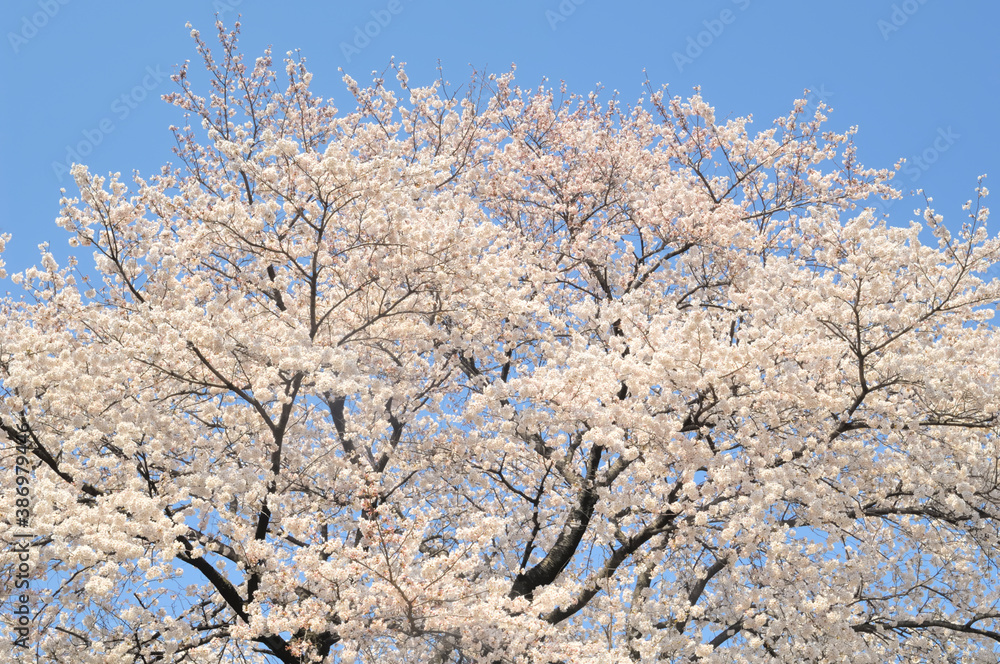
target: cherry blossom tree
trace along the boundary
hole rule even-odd
[[[1000,642],[998,411],[1000,348],[990,320],[1000,285],[984,276],[1000,258],[1000,241],[989,236],[982,180],[960,229],[927,205],[919,223],[881,220],[864,201],[900,195],[888,185],[892,172],[859,166],[852,136],[825,130],[824,107],[807,111],[806,99],[760,132],[744,117],[721,120],[697,92],[687,100],[652,87],[633,107],[611,97],[516,87],[511,73],[414,87],[398,63],[366,88],[344,76],[355,107],[345,112],[310,91],[310,73],[292,53],[277,74],[269,52],[245,66],[234,32],[220,26],[215,52],[193,31],[212,89],[199,97],[184,65],[174,77],[179,91],[166,96],[187,118],[175,131],[177,162],[131,182],[73,167],[78,196],[64,195],[59,223],[93,267],[60,266],[43,245],[40,266],[12,276],[31,296],[4,302],[0,354],[5,594],[13,593],[14,463],[19,447],[31,463],[33,639],[24,661],[83,664],[114,662],[527,662],[995,662]]]

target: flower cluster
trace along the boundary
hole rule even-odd
[[[929,201],[921,223],[889,224],[865,205],[893,195],[891,172],[859,166],[851,134],[825,131],[823,110],[798,99],[789,115],[756,132],[749,118],[720,119],[698,92],[686,100],[652,88],[638,103],[517,88],[511,74],[473,78],[460,96],[442,80],[418,88],[396,63],[396,81],[345,82],[355,104],[345,112],[310,91],[310,73],[291,55],[277,74],[268,51],[250,67],[220,23],[218,53],[191,32],[212,77],[208,96],[197,95],[183,66],[168,97],[189,121],[174,129],[179,164],[131,182],[73,167],[79,195],[63,198],[59,222],[93,267],[59,266],[50,254],[16,278],[35,300],[5,302],[0,341],[0,424],[5,472],[19,444],[33,454],[34,573],[46,579],[37,646],[45,661],[278,662],[772,662],[996,661],[1000,484],[997,468],[1000,345],[989,322],[1000,285],[983,277],[1000,259],[1000,241],[988,235],[982,182],[961,229],[948,227]]]

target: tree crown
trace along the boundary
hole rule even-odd
[[[1000,285],[983,277],[998,259],[999,241],[987,235],[983,182],[961,228],[952,233],[929,203],[922,216],[938,245],[923,244],[920,224],[888,226],[864,202],[894,195],[890,171],[861,167],[849,132],[824,131],[825,109],[798,99],[789,114],[755,134],[749,117],[720,120],[697,92],[687,100],[650,87],[639,103],[515,85],[513,75],[475,76],[457,91],[444,80],[413,87],[400,64],[366,88],[344,76],[356,107],[347,113],[312,93],[304,62],[288,56],[281,85],[268,51],[249,67],[221,23],[217,53],[192,31],[210,76],[210,94],[196,95],[184,65],[167,100],[185,111],[186,123],[175,128],[177,164],[131,183],[73,168],[79,196],[64,198],[59,224],[94,255],[93,274],[59,266],[50,254],[14,279],[34,293],[32,302],[7,300],[0,344],[0,426],[9,485],[18,456],[32,460],[33,575],[47,581],[37,622],[40,658],[54,662],[364,662],[899,661],[994,661],[998,635],[997,343],[990,319]],[[18,495],[3,492],[9,538]]]

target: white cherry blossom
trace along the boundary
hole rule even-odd
[[[1000,285],[987,277],[1000,258],[1000,241],[989,233],[982,180],[960,226],[928,203],[917,221],[877,219],[873,199],[900,195],[888,185],[893,172],[859,166],[852,136],[826,130],[823,105],[808,115],[804,98],[770,127],[718,115],[698,91],[687,100],[653,88],[631,107],[612,96],[516,87],[512,73],[418,87],[400,65],[367,88],[344,76],[353,103],[341,109],[310,91],[310,73],[291,55],[276,75],[270,53],[246,65],[232,33],[218,26],[221,49],[191,33],[211,75],[208,95],[196,93],[183,66],[167,99],[186,114],[176,135],[178,160],[146,179],[72,169],[79,194],[63,197],[60,220],[85,267],[60,266],[44,245],[39,265],[14,277],[34,299],[6,299],[0,339],[0,423],[5,487],[13,487],[18,444],[33,463],[31,520],[38,662],[520,662],[996,662],[1000,638],[998,421],[1000,346],[990,322]],[[16,495],[0,491],[6,540],[13,538]],[[7,594],[17,558],[9,546],[0,555]]]

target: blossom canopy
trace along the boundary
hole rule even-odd
[[[78,195],[64,197],[59,224],[94,264],[60,266],[44,246],[40,266],[12,276],[33,299],[6,298],[0,338],[0,427],[5,488],[14,486],[16,457],[30,459],[35,652],[45,662],[437,662],[995,662],[1000,641],[998,420],[1000,345],[989,320],[1000,297],[1000,283],[986,277],[1000,259],[1000,241],[988,234],[983,180],[960,228],[946,225],[929,200],[919,223],[891,224],[875,215],[872,200],[896,196],[889,171],[862,167],[849,132],[826,131],[824,109],[798,99],[789,113],[759,132],[745,116],[721,120],[698,92],[685,99],[654,88],[631,107],[611,96],[516,87],[512,73],[414,86],[400,64],[365,88],[344,76],[355,107],[343,112],[310,90],[310,73],[292,54],[276,74],[269,51],[249,67],[221,23],[217,49],[192,33],[210,76],[210,93],[200,97],[182,66],[167,100],[184,111],[184,125],[175,128],[177,163],[128,182],[73,166]],[[1,492],[4,540],[13,541],[18,494]],[[17,556],[9,545],[1,555],[5,593],[12,593]]]

